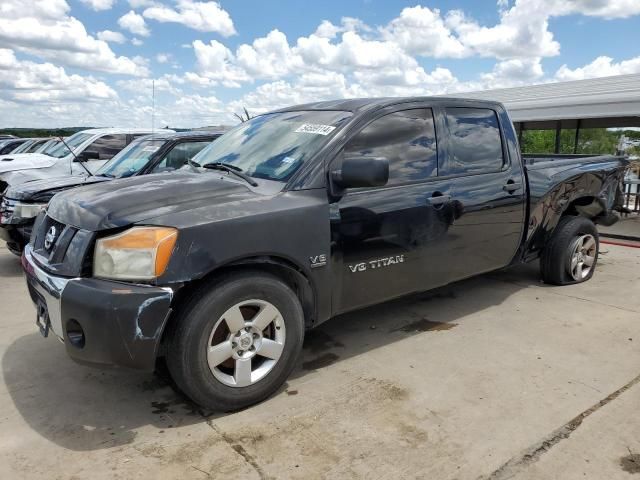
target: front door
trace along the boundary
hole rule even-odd
[[[390,165],[389,183],[383,187],[350,189],[338,200],[330,205],[332,244],[333,298],[334,314],[379,302],[415,291],[427,289],[442,283],[440,275],[444,265],[439,261],[446,246],[444,240],[454,216],[449,203],[437,198],[449,198],[452,182],[437,180],[438,152],[432,111],[428,108],[418,108],[389,113],[373,120],[348,141],[343,151],[344,155],[359,155],[388,158]]]

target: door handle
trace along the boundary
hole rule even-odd
[[[440,207],[447,203],[451,201],[451,195],[437,195],[431,197],[427,199],[427,203],[435,207]]]
[[[503,190],[509,193],[512,193],[522,188],[522,184],[523,183],[510,180],[504,185],[503,186]]]

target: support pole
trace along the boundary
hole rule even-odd
[[[555,146],[555,154],[559,154],[560,152],[560,142],[561,136],[560,138],[561,132],[561,121],[557,121],[556,125]]]
[[[576,154],[578,150],[579,136],[581,125],[581,119],[578,119],[577,122],[575,136],[574,145],[574,149],[573,153]]]

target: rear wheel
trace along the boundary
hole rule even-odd
[[[562,285],[580,283],[588,280],[593,276],[597,262],[599,250],[599,244],[598,233],[595,225],[589,218],[569,216],[561,218],[556,228],[551,239],[545,249],[541,259],[541,271],[544,282],[549,284]]]
[[[294,367],[301,350],[304,332],[304,321],[302,309],[295,293],[278,278],[262,272],[247,272],[233,275],[193,294],[176,319],[176,325],[170,341],[167,364],[176,384],[197,403],[208,408],[225,411],[234,410],[259,402],[275,392],[284,382]]]

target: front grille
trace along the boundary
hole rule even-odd
[[[52,218],[43,212],[36,219],[31,236],[31,246],[33,250],[33,258],[40,267],[53,274],[68,277],[84,276],[91,273],[86,270],[85,262],[93,245],[95,235],[91,232],[80,229],[60,222]],[[52,235],[52,226],[55,230],[55,235]]]
[[[34,250],[38,251],[43,250],[50,254],[62,245],[58,245],[64,237],[64,233],[67,228],[65,225],[46,215],[42,222],[38,226],[35,238],[34,239]],[[46,237],[49,233],[53,233],[53,236]]]

